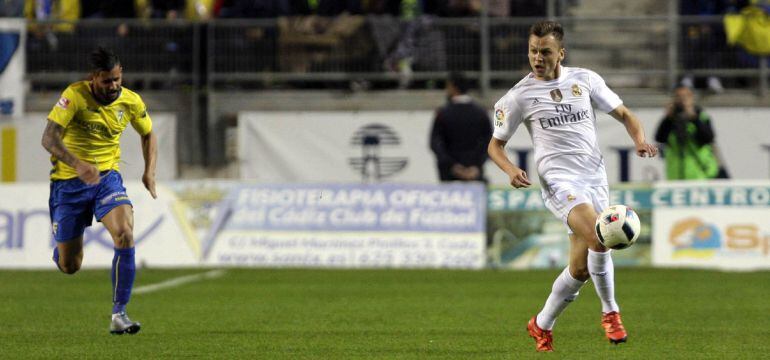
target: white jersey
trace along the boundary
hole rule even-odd
[[[534,145],[534,158],[539,176],[543,185],[560,180],[579,181],[588,185],[607,185],[607,177],[603,158],[598,143],[596,127],[596,118],[591,101],[601,111],[610,112],[622,104],[622,100],[608,87],[600,76],[591,70],[561,66],[558,79],[546,81],[537,79],[531,73],[519,82],[495,104],[495,128],[493,136],[498,139],[506,141],[512,136],[521,122],[527,129]]]

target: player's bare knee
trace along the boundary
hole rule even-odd
[[[587,267],[583,267],[581,266],[579,267],[571,267],[570,270],[571,275],[577,280],[581,281],[585,281],[590,278],[590,274]]]
[[[114,240],[116,248],[124,249],[134,247],[133,234],[131,227],[126,227],[120,229],[116,235]]]
[[[596,251],[603,251],[603,246],[600,241],[596,233],[592,229],[592,231],[584,233],[582,237],[584,238],[589,249]]]

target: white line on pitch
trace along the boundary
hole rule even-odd
[[[225,270],[217,269],[202,273],[192,275],[188,275],[174,278],[158,283],[137,287],[131,292],[134,294],[144,294],[175,287],[185,284],[198,281],[220,277],[225,274]]]

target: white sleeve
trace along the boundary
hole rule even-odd
[[[609,113],[623,103],[619,96],[607,86],[603,78],[593,71],[589,71],[590,98],[595,103],[597,108],[605,113]]]
[[[522,112],[514,96],[509,93],[504,96],[495,104],[494,125],[494,131],[493,135],[496,139],[507,141],[514,133],[519,125],[522,121]]]

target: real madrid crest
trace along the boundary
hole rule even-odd
[[[581,96],[582,94],[582,90],[577,84],[573,84],[571,88],[573,96]]]
[[[553,101],[560,102],[561,102],[563,98],[562,94],[559,89],[555,89],[550,91],[550,95]]]

